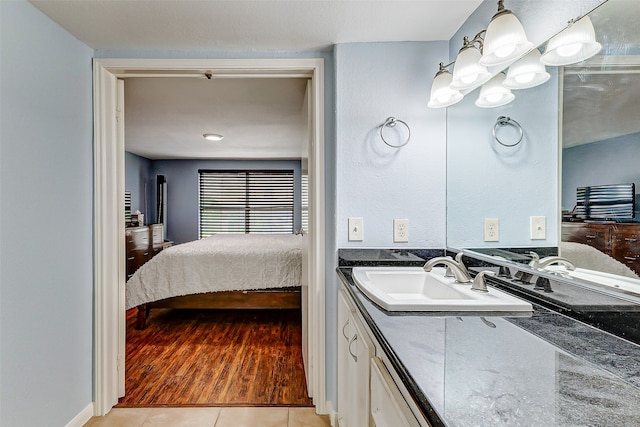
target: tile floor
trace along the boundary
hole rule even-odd
[[[199,407],[195,408],[113,408],[105,417],[94,417],[83,427],[330,427],[329,416],[316,416],[314,408],[261,407]]]

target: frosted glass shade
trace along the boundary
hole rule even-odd
[[[431,90],[430,99],[427,105],[431,108],[443,108],[454,104],[462,100],[463,96],[459,90],[450,88],[452,77],[451,73],[445,70],[440,70],[436,75],[432,84]]]
[[[540,59],[543,64],[555,66],[562,66],[572,64],[583,61],[598,53],[601,49],[601,44],[596,41],[595,31],[592,22],[587,15],[549,40],[545,52]]]
[[[479,96],[475,103],[476,106],[483,108],[492,108],[505,105],[512,101],[515,97],[509,88],[505,88],[502,84],[506,77],[504,73],[499,73],[494,77],[482,86]]]
[[[528,41],[524,29],[516,16],[508,10],[501,10],[492,19],[488,27],[484,38],[483,53],[479,63],[485,66],[491,66],[500,65],[515,60],[527,52],[533,47],[532,43]]]
[[[484,65],[478,64],[481,57],[479,49],[474,46],[469,46],[461,49],[456,59],[454,67],[452,80],[450,87],[454,89],[462,90],[474,88],[488,81],[492,76]]]
[[[541,54],[538,49],[533,49],[532,51],[510,66],[503,84],[504,87],[511,89],[522,89],[531,88],[542,84],[549,80],[550,75],[546,70],[545,66],[540,62]]]

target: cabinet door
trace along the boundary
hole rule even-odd
[[[352,427],[368,427],[371,425],[370,406],[370,390],[369,386],[370,370],[370,361],[374,351],[374,347],[368,336],[364,331],[364,327],[360,323],[353,313],[350,320],[353,326],[354,335],[349,343],[350,371],[349,375],[351,380],[350,385],[353,400],[349,415],[349,425]]]
[[[410,415],[410,410],[392,378],[381,360],[377,357],[371,358],[371,410],[373,425],[376,427],[411,427],[419,425],[416,419]]]
[[[351,307],[340,290],[338,301],[337,332],[338,341],[337,350],[338,350],[337,371],[338,376],[337,381],[337,397],[338,425],[341,427],[346,427],[350,426],[349,419],[350,399],[348,368],[350,366],[349,343],[353,335],[351,321]]]

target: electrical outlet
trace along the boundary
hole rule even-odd
[[[350,217],[348,220],[348,241],[363,241],[363,218],[359,218]]]
[[[393,219],[393,242],[399,243],[408,242],[409,220],[407,219]]]
[[[491,242],[495,241],[499,241],[499,218],[484,218],[484,241]]]
[[[530,216],[530,238],[533,240],[542,240],[546,239],[546,216]]]

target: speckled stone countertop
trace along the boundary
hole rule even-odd
[[[535,304],[532,317],[481,317],[459,313],[450,315],[419,313],[389,313],[369,301],[356,287],[351,274],[352,265],[344,266],[341,255],[342,266],[337,269],[346,291],[351,295],[366,322],[425,417],[433,426],[640,426],[640,346]]]

